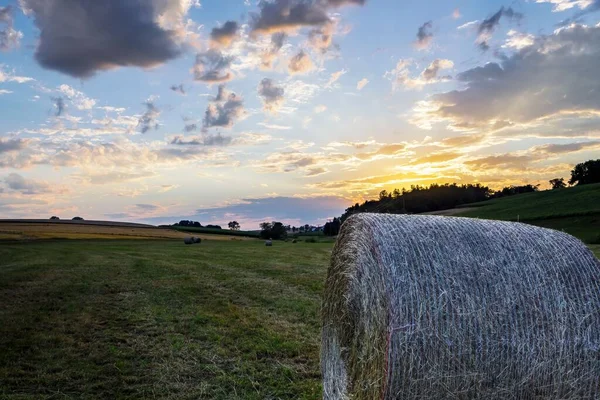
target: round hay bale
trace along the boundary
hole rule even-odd
[[[267,247],[271,247],[273,244],[272,240],[267,240],[266,239],[265,244]]]
[[[358,214],[344,222],[333,252],[326,282],[322,311],[323,324],[321,361],[325,399],[600,399],[600,263],[581,241],[565,233],[518,223],[434,216]]]
[[[184,238],[184,242],[186,245],[190,245],[195,243],[193,237],[186,237]]]
[[[297,243],[297,239],[294,239],[293,238],[292,243],[296,244],[294,243]]]
[[[199,237],[194,237],[192,238],[195,244],[200,244],[201,242],[201,238]]]

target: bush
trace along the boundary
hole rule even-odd
[[[304,240],[306,241],[304,242],[309,243],[318,243],[318,241],[313,237],[311,237]]]

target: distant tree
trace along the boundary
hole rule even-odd
[[[577,164],[571,172],[571,177],[569,181],[569,185],[582,185],[596,183],[600,183],[600,159],[595,160],[590,160],[583,163]]]
[[[272,223],[268,222],[264,222],[260,223],[260,229],[263,231],[270,230],[272,226]]]
[[[230,230],[239,230],[240,228],[240,224],[236,221],[232,221],[228,223],[228,226]]]
[[[326,223],[323,228],[323,234],[326,236],[335,236],[339,234],[339,232],[341,225],[341,220],[338,218],[334,218],[333,221],[329,222]]]
[[[285,225],[280,222],[274,222],[276,221],[270,223],[266,222],[261,223],[260,226],[261,228],[260,237],[264,239],[282,240],[287,237],[287,233]]]
[[[75,217],[73,217],[72,220],[75,221],[81,221],[85,220],[81,217],[77,216]]]
[[[564,178],[556,178],[549,180],[549,182],[553,190],[558,189],[564,188],[567,186],[565,182],[564,183]]]
[[[223,228],[219,225],[209,225],[211,224],[207,225],[206,224],[205,228],[212,229],[216,229],[220,230]]]
[[[49,220],[59,220],[61,219],[57,216],[53,216],[49,218],[51,219]]]

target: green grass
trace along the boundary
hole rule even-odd
[[[514,221],[518,220],[536,225],[564,231],[575,236],[588,243],[598,243],[600,239],[600,184],[593,184],[558,190],[524,194],[501,198],[479,203],[470,204],[464,213],[460,213],[461,216]]]
[[[266,399],[284,398],[321,399],[319,363],[320,320],[319,309],[331,244],[277,243],[269,248],[259,241],[210,241],[188,247],[178,241],[77,240],[70,241],[0,242],[0,398],[12,399],[49,398],[79,398]]]

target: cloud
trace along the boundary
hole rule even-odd
[[[536,3],[550,3],[554,5],[552,12],[559,12],[568,10],[577,7],[582,10],[585,9],[594,3],[594,0],[536,0]]]
[[[210,38],[213,45],[221,47],[229,47],[233,41],[238,35],[238,31],[239,27],[237,22],[233,21],[228,21],[222,25],[224,26],[213,28],[210,34]]]
[[[203,121],[203,130],[205,131],[213,127],[218,127],[231,128],[235,122],[245,116],[245,112],[242,98],[234,93],[226,89],[225,85],[219,85],[218,93],[214,100],[209,103]]]
[[[59,86],[57,90],[68,98],[78,110],[89,110],[93,108],[96,103],[95,99],[88,98],[85,94],[81,92],[76,90],[68,85],[64,84]]]
[[[192,72],[196,81],[206,82],[207,84],[222,83],[232,80],[234,76],[230,69],[233,57],[224,55],[219,50],[211,49],[205,52],[197,54],[195,64],[192,69]]]
[[[440,70],[453,68],[454,64],[451,60],[443,59],[435,59],[421,74],[421,78],[426,82],[430,82],[442,80],[447,80],[452,78],[447,76],[443,77],[439,77],[438,74]]]
[[[320,86],[315,84],[307,83],[300,80],[294,80],[286,82],[283,86],[289,101],[296,103],[303,104],[309,103],[312,99],[318,92],[320,90]]]
[[[186,95],[186,91],[182,83],[178,85],[173,85],[170,87],[170,91],[171,90],[182,95]]]
[[[14,74],[14,71],[7,71],[4,64],[0,64],[0,83],[7,82],[12,82],[21,83],[19,84],[30,82],[35,80],[34,78],[22,76],[18,76]]]
[[[138,127],[141,133],[146,133],[152,129],[158,129],[159,125],[157,119],[161,112],[154,103],[154,99],[150,98],[144,103],[146,106],[146,111],[139,119],[138,123]]]
[[[124,66],[152,67],[178,57],[182,52],[182,47],[185,40],[185,16],[193,3],[188,0],[165,0],[125,1],[119,0],[87,1],[78,2],[76,7],[70,0],[20,0],[21,5],[26,13],[33,16],[40,33],[38,44],[35,54],[36,59],[43,67],[54,70],[79,78],[86,78],[92,76],[98,71]]]
[[[284,102],[284,95],[285,91],[283,87],[277,86],[272,80],[268,78],[264,78],[259,84],[258,89],[258,93],[262,100],[263,104],[263,109],[268,112],[275,113],[281,108]]]
[[[392,81],[392,86],[395,91],[399,87],[404,87],[408,89],[419,89],[426,85],[447,81],[452,78],[449,76],[439,76],[438,74],[440,70],[453,68],[454,64],[451,60],[443,59],[436,59],[415,78],[411,77],[411,68],[414,64],[413,60],[402,59],[398,61],[395,69],[386,72],[384,76]]]
[[[499,124],[526,124],[538,120],[550,118],[560,118],[570,115],[597,119],[600,115],[600,97],[596,95],[600,90],[600,77],[590,65],[600,65],[600,26],[588,27],[580,25],[574,25],[567,28],[562,28],[551,35],[537,37],[533,45],[525,47],[498,63],[491,63],[464,71],[457,76],[457,80],[465,85],[465,89],[447,92],[434,95],[422,105],[421,117],[434,121],[450,121],[451,126],[459,127],[464,126],[493,129]],[[546,130],[556,129],[546,122]]]
[[[10,152],[22,150],[26,146],[27,142],[27,141],[23,139],[1,138],[0,139],[0,153]]]
[[[261,58],[262,58],[261,69],[271,69],[276,58],[283,46],[287,37],[286,33],[280,32],[271,34],[271,40],[270,45],[267,50],[263,52]]]
[[[489,45],[488,43],[491,38],[493,33],[503,17],[510,20],[520,20],[524,16],[520,13],[514,11],[511,7],[506,8],[502,6],[497,12],[490,17],[484,20],[479,24],[478,29],[478,35],[477,42],[480,48],[485,51],[489,49]]]
[[[329,80],[325,86],[326,87],[330,87],[342,77],[340,76],[342,76],[348,72],[347,70],[343,69],[339,71],[337,71],[332,73]]]
[[[582,0],[575,2],[581,10],[566,20],[562,21],[560,25],[564,26],[570,24],[579,20],[583,17],[589,14],[600,11],[600,0]]]
[[[292,32],[304,27],[315,27],[322,26],[331,21],[328,12],[336,8],[349,5],[363,5],[367,2],[364,0],[276,0],[272,1],[259,1],[260,13],[251,14],[251,20],[252,32],[255,34],[270,34],[276,32]]]
[[[54,103],[54,108],[56,109],[55,114],[56,117],[62,116],[66,110],[66,106],[62,97],[53,97],[52,99]]]
[[[535,36],[531,34],[527,34],[518,32],[511,29],[508,33],[508,37],[504,45],[502,45],[502,48],[510,48],[518,50],[522,49],[529,46],[533,45],[535,41]]]
[[[415,43],[415,47],[419,50],[425,50],[429,48],[431,44],[433,38],[433,34],[431,30],[433,26],[432,21],[428,21],[419,27],[417,34],[417,39]]]
[[[20,175],[16,173],[10,173],[4,180],[5,186],[12,191],[27,195],[32,195],[44,193],[51,191],[50,186],[45,183],[27,179]]]
[[[149,218],[148,222],[156,224],[170,223],[184,219],[198,220],[204,224],[218,224],[224,226],[231,220],[237,220],[241,225],[242,229],[253,230],[258,229],[261,222],[277,220],[289,225],[298,226],[308,224],[322,225],[333,217],[341,215],[348,204],[348,199],[337,196],[316,196],[296,197],[275,196],[270,197],[234,199],[223,206],[215,207],[206,207],[195,210],[191,210],[189,214],[164,217]]]
[[[315,107],[314,111],[318,114],[325,112],[327,109],[328,108],[324,105],[319,105]]]
[[[473,20],[475,21],[470,21],[457,27],[457,30],[461,30],[473,28],[479,25],[479,20]]]
[[[319,53],[324,54],[328,52],[332,47],[336,47],[333,44],[333,37],[336,31],[337,27],[337,20],[333,20],[326,22],[323,26],[310,30],[308,34],[308,42],[311,48]]]
[[[370,81],[366,78],[364,78],[358,82],[357,85],[357,90],[362,90],[369,82]]]
[[[292,31],[302,27],[311,26],[319,26],[329,21],[327,13],[327,8],[317,2],[313,2],[298,0],[277,0],[273,2],[261,1],[259,4],[260,10],[260,14],[251,14],[251,23],[253,32],[263,34],[268,33]]]
[[[232,138],[229,136],[224,136],[219,133],[215,135],[209,134],[204,134],[200,136],[185,137],[180,135],[179,136],[175,136],[171,139],[170,144],[174,145],[193,146],[226,146],[232,143]]]
[[[301,51],[291,58],[288,65],[288,70],[290,74],[304,74],[314,69],[314,65],[310,57],[304,50],[299,50]]]
[[[0,7],[0,51],[7,51],[19,47],[21,40],[23,36],[22,32],[18,31],[13,28],[13,12],[12,7],[13,6],[9,5],[5,7]]]

